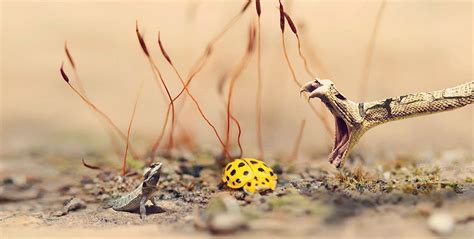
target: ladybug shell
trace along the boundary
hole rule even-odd
[[[270,189],[275,190],[277,177],[273,170],[267,166],[264,162],[253,158],[245,158],[241,159],[236,159],[225,166],[224,173],[222,180],[228,187],[236,189],[243,187],[244,191],[248,193],[256,193],[254,192]]]

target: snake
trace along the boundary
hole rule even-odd
[[[315,98],[319,98],[334,116],[335,124],[335,130],[334,145],[328,157],[331,164],[338,168],[342,167],[346,159],[353,148],[364,134],[373,127],[393,121],[453,110],[474,103],[474,81],[469,82],[456,86],[435,91],[408,94],[375,101],[357,103],[348,99],[342,94],[337,89],[332,81],[327,79],[320,79],[316,79],[303,84],[300,93],[309,93],[308,100]]]

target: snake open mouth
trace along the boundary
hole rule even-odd
[[[343,157],[347,150],[348,150],[349,146],[350,133],[346,123],[345,122],[341,117],[333,113],[333,115],[335,119],[335,142],[332,151],[329,156],[329,161],[334,164],[340,164]]]

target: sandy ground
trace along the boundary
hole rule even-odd
[[[221,172],[206,160],[203,172],[193,177],[183,171],[203,166],[196,153],[180,153],[188,160],[164,159],[168,171],[159,187],[160,209],[155,209],[142,224],[137,213],[120,213],[104,207],[107,197],[127,192],[140,182],[139,176],[129,177],[122,188],[115,177],[104,181],[98,173],[82,167],[81,160],[118,169],[120,163],[107,136],[97,118],[62,81],[59,72],[60,63],[66,60],[62,45],[67,41],[89,96],[122,130],[126,129],[140,80],[144,80],[145,86],[139,103],[131,140],[138,152],[143,154],[157,135],[162,124],[166,103],[159,94],[134,32],[137,20],[172,92],[179,91],[179,84],[173,72],[159,54],[154,37],[159,29],[169,53],[183,75],[188,72],[208,42],[241,7],[242,1],[155,1],[145,2],[119,1],[31,2],[1,1],[1,33],[0,234],[2,238],[122,237],[157,238],[209,237],[213,235],[208,224],[197,226],[200,217],[196,210],[211,215],[208,209],[210,203],[224,193],[240,205],[244,226],[228,234],[237,237],[291,237],[362,238],[372,237],[397,238],[440,238],[427,224],[432,215],[444,214],[454,225],[446,238],[466,238],[474,233],[474,187],[472,181],[474,173],[474,108],[468,107],[451,112],[392,123],[369,132],[360,142],[342,177],[326,162],[327,150],[332,140],[298,93],[299,89],[293,85],[282,54],[278,24],[278,13],[275,1],[262,1],[263,139],[268,165],[282,167],[277,190],[262,197],[251,197],[217,187]],[[440,89],[472,80],[472,1],[387,1],[377,36],[365,99],[372,100],[414,92]],[[312,68],[322,78],[331,78],[348,98],[360,101],[360,84],[371,33],[380,1],[285,1],[285,6],[298,25],[303,47]],[[253,5],[218,44],[208,64],[191,85],[191,89],[212,121],[223,131],[224,101],[217,91],[217,84],[224,74],[232,70],[244,51],[248,25],[255,17]],[[234,111],[243,128],[242,140],[246,156],[256,156],[254,105],[256,66],[254,57],[240,78],[235,90]],[[189,102],[179,120],[191,134],[196,150],[219,152],[219,143]],[[287,28],[286,38],[289,52],[300,82],[310,81],[297,54],[296,43]],[[292,151],[300,123],[305,118],[306,122],[299,158],[291,160],[285,157]],[[73,198],[84,200],[86,207],[61,215],[56,214]],[[66,64],[66,71],[72,76],[71,67]]]
[[[116,177],[100,180],[104,176],[78,165],[59,165],[57,160],[34,154],[14,157],[10,155],[3,163],[0,211],[0,232],[8,238],[35,237],[49,238],[72,237],[116,237],[157,238],[208,237],[214,234],[230,234],[238,238],[251,236],[270,237],[315,237],[348,238],[385,237],[392,238],[438,238],[437,234],[427,224],[432,215],[446,213],[455,224],[447,234],[448,238],[464,238],[474,233],[472,201],[474,197],[474,184],[472,180],[474,159],[464,151],[458,150],[431,155],[413,154],[411,160],[405,155],[400,155],[387,162],[366,162],[364,167],[360,168],[360,163],[351,162],[345,170],[346,179],[342,182],[338,178],[339,173],[322,159],[311,162],[304,162],[282,167],[277,190],[261,197],[244,196],[242,192],[230,191],[217,187],[221,170],[203,169],[197,178],[184,173],[185,165],[197,165],[195,161],[164,160],[166,170],[157,194],[160,208],[148,207],[148,215],[143,223],[137,213],[117,212],[107,207],[106,202],[111,194],[123,194],[139,183],[140,177],[130,177],[123,187],[123,180],[116,181]],[[226,194],[239,204],[244,216],[244,228],[237,227],[229,231],[219,232],[199,226],[199,217],[195,210],[207,211],[214,199]],[[57,214],[73,197],[85,201],[86,207],[64,214]],[[32,184],[16,191],[8,191],[7,179],[11,179],[14,184]],[[448,185],[441,187],[431,183],[441,181]],[[396,182],[394,188],[386,187],[388,182]],[[195,186],[190,190],[183,186],[191,183]],[[391,179],[387,180],[387,172],[391,172]],[[377,164],[384,169],[374,170]],[[469,166],[461,169],[459,165]]]

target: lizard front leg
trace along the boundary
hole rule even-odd
[[[140,217],[142,220],[143,221],[145,219],[146,215],[146,208],[145,204],[147,200],[147,197],[143,196],[140,200]]]

